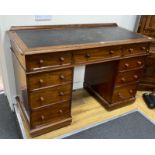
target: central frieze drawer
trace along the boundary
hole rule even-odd
[[[62,84],[66,82],[72,81],[73,71],[73,69],[71,68],[67,69],[53,71],[49,71],[38,73],[28,75],[28,89],[31,90],[38,89],[51,86],[53,85],[57,85]]]
[[[71,65],[72,59],[72,54],[69,52],[61,52],[57,53],[53,53],[39,54],[28,56],[26,58],[26,63],[27,61],[26,66],[28,71],[33,71],[46,68],[53,67],[60,67],[68,65]]]
[[[121,47],[113,47],[109,48],[107,47],[103,47],[105,48],[100,48],[88,49],[76,51],[73,52],[73,59],[75,64],[86,63],[92,62],[95,61],[103,61],[104,59],[113,58],[117,58],[121,57]]]
[[[31,108],[31,109],[35,109],[37,108],[46,106],[56,102],[59,102],[69,100],[71,99],[72,89],[72,84],[70,83],[71,84],[66,84],[61,86],[49,88],[36,91],[33,92],[29,94],[29,100]]]

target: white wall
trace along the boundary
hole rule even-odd
[[[12,60],[11,54],[9,50],[10,46],[8,37],[6,33],[6,31],[10,29],[10,26],[33,25],[41,25],[64,24],[83,23],[102,23],[115,22],[120,26],[126,28],[133,31],[136,25],[137,17],[136,15],[121,16],[123,15],[113,15],[107,16],[103,15],[95,16],[91,15],[93,16],[82,15],[84,16],[78,15],[75,16],[71,15],[68,16],[64,15],[56,15],[52,16],[52,20],[50,21],[35,21],[35,20],[34,16],[27,16],[29,15],[23,16],[18,16],[20,15],[17,16],[0,16],[0,30],[1,35],[0,46],[0,59],[2,67],[2,70],[4,82],[5,91],[7,95],[10,105],[10,106],[13,110],[13,108],[12,104],[16,101],[14,101],[14,96],[16,95],[15,86],[15,82],[13,69]],[[75,68],[74,84],[74,88],[81,88],[82,86],[84,74],[84,66],[79,66]]]

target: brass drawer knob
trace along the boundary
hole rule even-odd
[[[134,79],[138,79],[138,76],[136,75],[134,75]]]
[[[41,119],[42,121],[45,120],[45,116],[43,115],[41,115]]]
[[[62,62],[65,60],[64,57],[60,57],[59,60]]]
[[[61,113],[62,115],[63,112],[60,108],[59,113]]]
[[[64,92],[60,92],[59,94],[60,96],[64,96]]]
[[[128,49],[129,52],[131,53],[135,50],[132,48]]]
[[[125,82],[126,80],[123,76],[121,79],[122,82]]]
[[[44,83],[43,79],[40,79],[39,82],[40,84]]]
[[[45,63],[43,62],[45,61],[41,59],[39,62],[41,64]]]
[[[109,54],[114,54],[114,52],[115,51],[111,50],[110,49]]]
[[[60,75],[60,79],[64,79],[65,78],[64,75]]]
[[[128,62],[127,64],[126,62],[125,67],[128,68],[129,66]]]
[[[45,100],[44,97],[41,96],[40,99],[41,103],[42,102]]]
[[[141,61],[137,61],[138,66],[139,65],[142,65],[142,62]]]
[[[88,53],[86,53],[85,56],[86,58],[90,58],[92,56]]]

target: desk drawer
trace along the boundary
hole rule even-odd
[[[35,127],[40,125],[44,125],[46,123],[54,123],[61,120],[65,119],[71,116],[70,107],[70,101],[66,102],[64,102],[57,104],[55,104],[47,108],[43,108],[32,112],[31,115],[31,121],[32,127]]]
[[[28,75],[28,89],[31,90],[35,89],[42,88],[54,85],[62,84],[66,82],[72,81],[73,71],[73,69],[71,68],[69,69],[64,69],[55,71],[51,71],[32,74]]]
[[[137,68],[141,68],[144,67],[145,61],[145,57],[133,57],[135,58],[131,58],[120,60],[119,67],[119,71],[125,71]]]
[[[148,51],[148,44],[144,43],[145,44],[135,44],[123,46],[123,55],[126,56],[140,54],[146,54]]]
[[[69,100],[71,99],[72,89],[72,84],[66,84],[61,86],[50,88],[44,89],[36,91],[33,92],[29,94],[29,99],[31,107],[31,109],[34,109],[39,107],[43,107],[47,105],[49,105],[56,102],[64,101]]]
[[[138,79],[140,79],[143,72],[142,70],[133,70],[133,71],[119,72],[116,78],[116,86],[117,86],[129,83],[130,82],[136,82],[140,80]]]
[[[59,53],[53,53],[39,54],[28,56],[26,58],[26,63],[27,69],[28,71],[32,71],[46,68],[51,67],[59,67],[67,65],[70,65],[72,61],[72,54],[69,52],[61,52]]]
[[[113,94],[112,101],[113,103],[122,101],[130,98],[135,96],[137,90],[137,86],[135,83],[134,85],[130,85],[123,87],[116,88]]]
[[[98,48],[92,49],[88,49],[77,51],[74,52],[73,57],[75,63],[78,64],[83,63],[87,63],[95,61],[99,61],[99,60],[101,61],[105,59],[112,58],[117,58],[121,57],[121,48],[119,47],[113,47],[109,48],[105,47],[106,48]]]

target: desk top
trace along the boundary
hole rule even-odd
[[[35,30],[20,30],[16,31],[17,34],[29,48],[42,47],[59,45],[63,45],[80,44],[88,43],[101,42],[106,42],[119,40],[130,39],[142,38],[142,36],[138,34],[136,34],[126,30],[119,27],[100,27],[98,28],[71,28],[63,29]]]
[[[148,39],[149,38],[142,35],[134,33],[123,28],[119,27],[115,24],[111,24],[90,24],[74,25],[44,26],[38,26],[32,27],[34,26],[24,27],[12,27],[10,32],[14,32],[10,35],[12,35],[12,39],[14,38],[19,45],[20,48],[25,48],[20,50],[22,51],[23,53],[25,49],[25,54],[33,54],[37,53],[42,50],[42,51],[46,52],[51,51],[51,52],[65,50],[73,50],[87,48],[104,46],[111,45],[109,46],[120,44],[151,41]]]

